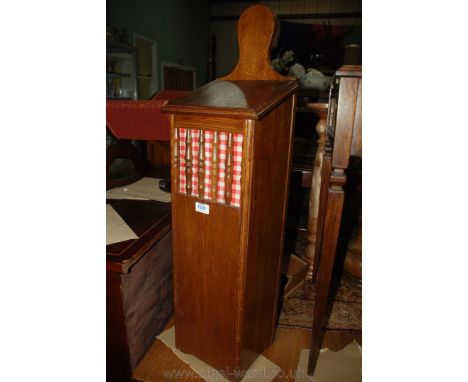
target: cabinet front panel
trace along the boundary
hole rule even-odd
[[[176,347],[182,351],[196,356],[207,363],[219,369],[232,368],[234,361],[235,324],[238,311],[237,305],[239,273],[240,209],[173,192],[173,248],[174,270]]]

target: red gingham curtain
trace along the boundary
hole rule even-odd
[[[199,130],[195,129],[191,129],[179,128],[179,192],[186,193],[186,164],[185,160],[186,150],[186,137],[187,131],[190,131],[192,139],[192,196],[198,197],[198,166],[199,144]],[[240,207],[241,183],[241,173],[243,134],[233,134],[233,174],[231,206]],[[218,162],[219,164],[217,192],[217,202],[224,204],[225,186],[225,167],[228,133],[224,132],[218,132]],[[205,146],[205,185],[203,198],[211,200],[211,183],[212,165],[213,143],[213,131],[204,130]]]

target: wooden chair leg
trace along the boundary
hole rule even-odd
[[[316,295],[316,299],[314,309],[314,317],[308,367],[308,374],[312,376],[315,370],[320,350],[323,333],[323,327],[326,311],[336,251],[344,200],[344,192],[342,187],[346,180],[343,170],[334,170],[330,178],[330,186],[328,192],[326,207],[324,232],[322,241],[320,265],[317,278]]]

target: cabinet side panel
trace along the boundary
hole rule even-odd
[[[196,356],[217,369],[234,368],[234,347],[236,315],[238,311],[237,300],[239,269],[238,263],[239,259],[240,209],[213,203],[173,192],[173,249],[174,273],[176,347],[182,351]],[[209,215],[195,211],[196,201],[209,205]]]
[[[242,367],[248,367],[253,358],[272,343],[274,338],[280,279],[280,264],[283,253],[285,211],[287,206],[287,195],[289,178],[293,123],[292,109],[294,98],[291,97],[260,121],[255,122],[254,133],[253,164],[250,212],[249,237],[247,252],[246,277],[245,284],[245,300],[242,339],[243,346],[241,358]]]
[[[164,236],[132,267],[129,273],[122,275],[122,287],[127,336],[129,346],[132,368],[135,368],[171,316],[173,311],[172,284],[172,235],[170,231]]]

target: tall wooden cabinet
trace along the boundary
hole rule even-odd
[[[257,5],[247,9],[241,16],[238,23],[240,57],[238,65],[230,75],[212,82],[184,97],[170,102],[161,109],[170,115],[171,122],[172,210],[176,347],[182,351],[192,354],[223,372],[231,380],[239,380],[242,375],[235,372],[246,370],[260,353],[273,342],[278,311],[278,297],[285,224],[297,85],[296,80],[280,76],[269,66],[268,56],[275,25],[275,17],[268,7]]]

